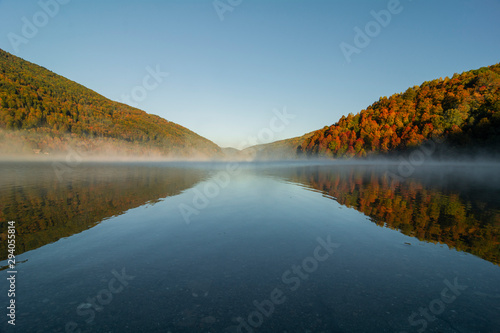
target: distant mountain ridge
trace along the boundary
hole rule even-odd
[[[266,159],[279,160],[296,159],[300,157],[297,153],[297,147],[299,146],[306,140],[313,136],[315,132],[311,132],[303,135],[303,136],[286,139],[264,144],[257,145],[249,147],[244,149],[240,152],[240,156],[247,159],[268,160]]]
[[[122,151],[132,154],[156,154],[163,156],[190,157],[188,156],[219,157],[223,155],[221,149],[216,144],[184,127],[138,109],[124,104],[112,101],[81,85],[54,73],[42,67],[19,58],[0,49],[0,152],[5,153],[16,153],[20,148],[25,152],[40,151],[50,153],[66,149],[68,145],[78,144],[80,150],[104,153],[111,150]],[[13,149],[11,142],[19,143]]]
[[[436,79],[408,89],[404,92],[381,98],[366,109],[355,115],[351,114],[344,116],[336,123],[303,136],[269,144],[248,148],[255,150],[257,159],[272,157],[305,158],[312,157],[333,158],[362,157],[406,152],[417,148],[428,140],[437,139],[448,155],[453,151],[461,153],[474,153],[479,150],[500,154],[500,63],[491,66],[456,74],[452,78]]]

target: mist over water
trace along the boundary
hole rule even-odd
[[[28,332],[65,331],[68,323],[83,331],[158,332],[245,332],[246,327],[256,332],[316,332],[367,331],[416,332],[425,326],[430,331],[493,332],[500,324],[498,320],[500,265],[500,179],[496,163],[430,163],[415,168],[410,174],[400,167],[400,161],[347,161],[294,161],[240,162],[81,162],[61,168],[54,167],[54,163],[0,163],[1,224],[15,219],[18,233],[18,276],[24,279],[17,296],[19,312],[16,328]],[[121,292],[101,304],[96,296],[104,297],[110,280],[123,271],[131,277]],[[460,287],[453,301],[441,309],[435,307],[443,289],[456,283]],[[322,242],[336,244],[331,250],[315,250]],[[419,312],[424,308],[438,320],[430,320]],[[279,294],[272,311],[267,301]],[[3,317],[2,330],[8,326]]]
[[[499,1],[392,1],[247,1],[239,0],[126,2],[50,0],[0,1],[0,22],[4,37],[0,43],[0,275],[0,333],[142,333],[332,333],[381,332],[500,333],[500,124]]]

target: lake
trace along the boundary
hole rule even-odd
[[[355,164],[316,161],[287,163],[62,163],[1,163],[0,193],[1,251],[2,278],[0,296],[3,309],[0,332],[315,332],[500,332],[500,178],[498,164],[437,164],[406,169],[397,164],[384,165],[375,163]],[[15,297],[8,297],[8,221],[14,221],[16,233]],[[8,323],[7,308],[11,299],[15,299],[15,328]]]

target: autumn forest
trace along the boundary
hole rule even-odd
[[[68,146],[74,146],[83,151],[105,151],[105,147],[113,147],[122,152],[141,155],[154,153],[163,156],[203,156],[211,158],[221,158],[224,154],[216,144],[179,125],[127,105],[109,100],[93,91],[43,68],[0,50],[0,148],[3,153],[31,153],[35,150],[51,153],[66,150]],[[307,158],[314,157],[339,158],[362,157],[400,153],[412,150],[429,140],[440,142],[447,150],[466,154],[481,151],[497,153],[500,139],[500,64],[426,82],[389,97],[383,97],[357,114],[344,116],[334,124],[303,136],[255,147],[256,158]]]

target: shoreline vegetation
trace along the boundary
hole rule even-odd
[[[37,65],[0,50],[0,160],[60,157],[71,151],[90,159],[102,158],[121,160],[179,160],[202,161],[225,160],[248,161],[259,160],[346,159],[365,159],[410,156],[416,151],[428,152],[426,145],[432,144],[432,152],[428,156],[438,160],[462,159],[473,160],[480,157],[500,158],[500,64],[490,66],[423,83],[388,97],[383,97],[355,115],[349,113],[334,124],[302,136],[254,146],[242,150],[223,148],[182,126],[130,106],[110,100],[87,88]]]
[[[2,161],[47,161],[64,159],[70,155],[82,161],[104,160],[111,161],[133,161],[137,160],[158,161],[180,160],[203,161],[212,160],[213,156],[202,154],[195,149],[181,153],[170,153],[155,145],[148,145],[111,138],[104,137],[100,138],[83,138],[71,133],[56,135],[44,129],[39,129],[35,131],[6,131],[0,129],[0,155]]]
[[[0,129],[0,162],[17,161],[36,162],[65,160],[69,157],[80,162],[162,162],[176,161],[184,162],[278,162],[304,162],[334,164],[397,164],[402,162],[420,165],[444,164],[451,163],[478,163],[483,164],[500,163],[500,151],[492,147],[462,147],[452,146],[445,142],[430,140],[424,142],[420,145],[399,151],[391,151],[384,153],[374,153],[363,156],[350,156],[332,157],[319,154],[318,155],[288,154],[282,147],[290,144],[286,142],[280,143],[280,150],[271,153],[266,145],[255,146],[240,150],[233,148],[221,148],[221,152],[215,155],[201,153],[195,149],[180,152],[170,153],[158,146],[125,141],[114,138],[84,138],[71,133],[56,135],[50,131],[42,128],[30,131],[23,130],[13,131]]]

